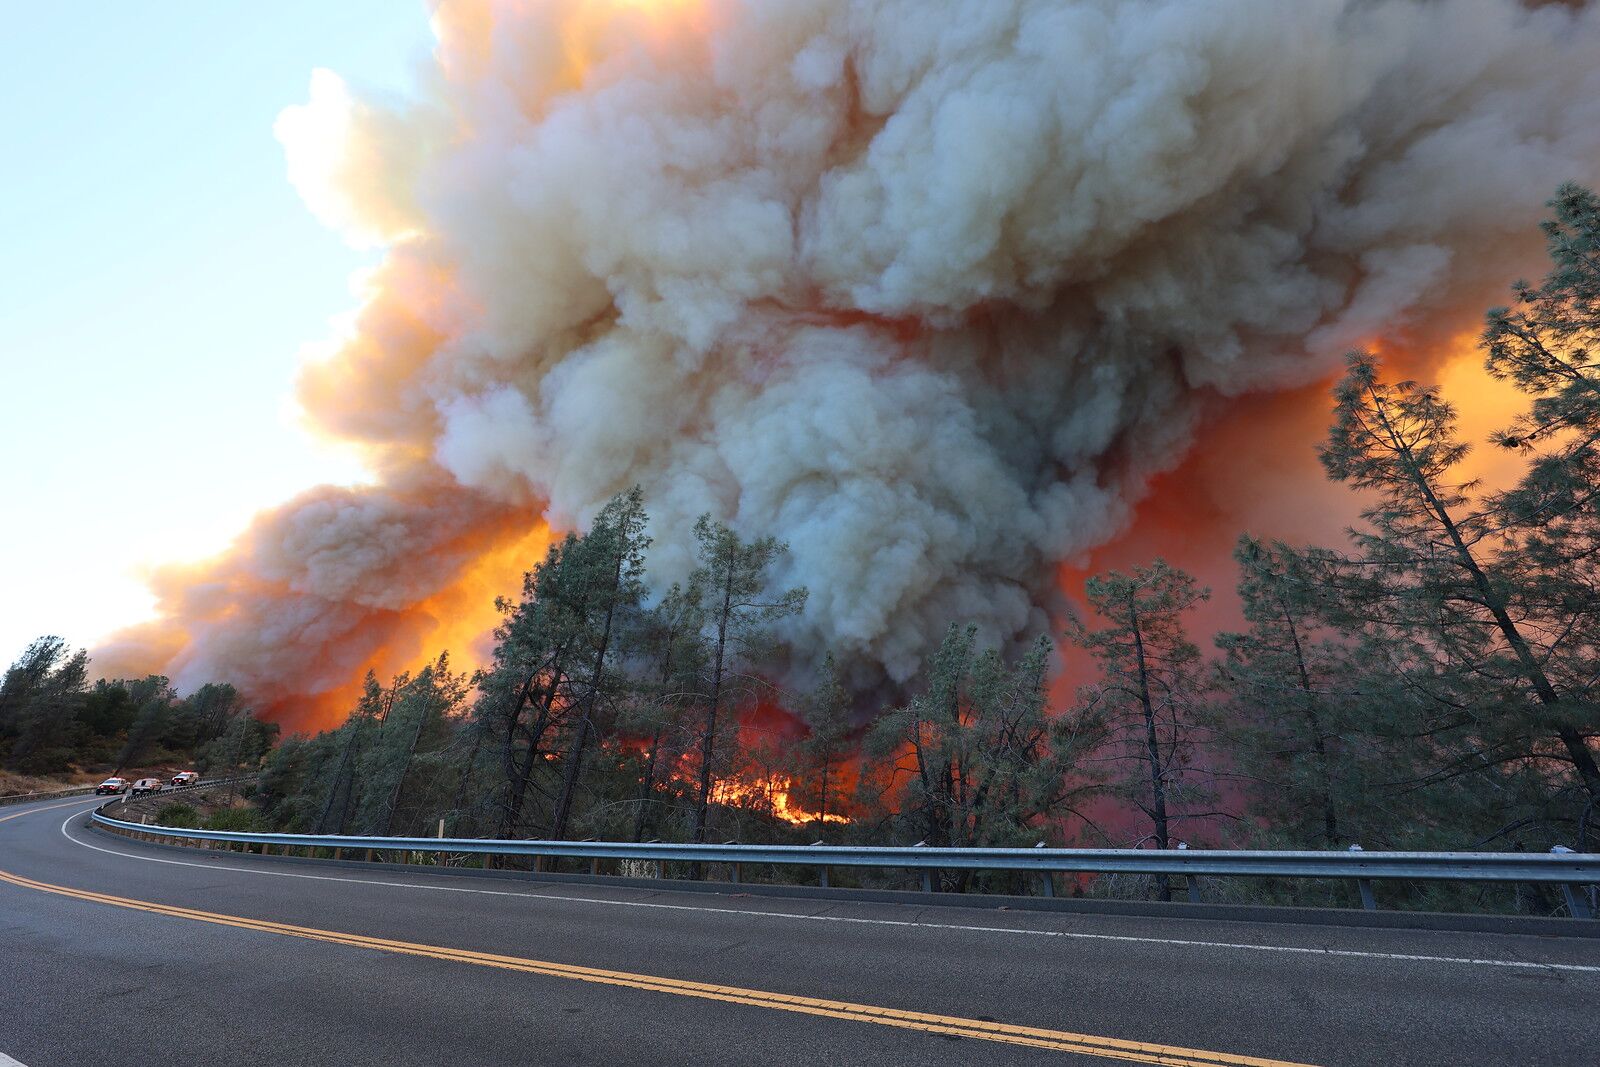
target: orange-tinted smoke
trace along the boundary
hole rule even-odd
[[[1212,591],[1212,598],[1191,613],[1191,633],[1205,651],[1215,632],[1239,627],[1243,621],[1234,589],[1238,577],[1232,552],[1241,533],[1298,545],[1347,546],[1346,530],[1359,524],[1364,497],[1328,479],[1316,455],[1332,421],[1334,377],[1296,390],[1214,400],[1192,447],[1177,467],[1153,477],[1128,529],[1080,564],[1060,568],[1060,586],[1081,610],[1084,579],[1105,570],[1127,571],[1160,557],[1192,574]],[[1460,434],[1474,446],[1460,469],[1461,480],[1479,479],[1489,488],[1511,484],[1524,466],[1524,457],[1487,443],[1490,433],[1508,426],[1527,404],[1513,386],[1488,375],[1472,334],[1464,333],[1436,351],[1375,344],[1390,377],[1435,384],[1458,410]],[[1069,669],[1061,682],[1068,687],[1084,682],[1087,667],[1067,650]],[[1464,310],[1462,327],[1471,327],[1475,315]]]
[[[367,669],[386,675],[418,665],[446,646],[466,665],[494,623],[493,596],[516,591],[518,575],[538,560],[548,537],[534,500],[521,500],[499,479],[496,500],[463,489],[431,467],[441,414],[429,384],[458,375],[468,379],[507,353],[448,353],[474,333],[461,327],[482,317],[468,286],[458,283],[451,242],[420,232],[424,213],[389,203],[414,175],[403,157],[429,127],[420,120],[415,130],[379,121],[347,147],[337,173],[394,170],[392,182],[351,181],[354,191],[380,201],[358,217],[391,246],[352,332],[333,357],[304,371],[300,397],[315,428],[368,449],[381,477],[370,489],[319,491],[262,517],[226,557],[166,573],[158,584],[163,620],[125,636],[99,658],[101,669],[160,670],[187,684],[232,680],[264,710],[294,728],[327,725],[345,714]],[[1219,595],[1194,621],[1203,636],[1233,619],[1231,547],[1239,531],[1298,541],[1335,542],[1359,506],[1345,489],[1326,483],[1313,451],[1327,424],[1326,384],[1288,393],[1216,401],[1194,448],[1177,468],[1154,479],[1128,531],[1061,578],[1070,595],[1088,571],[1134,565],[1160,554],[1201,576]],[[542,0],[561,19],[518,19],[516,4],[496,8],[484,0],[445,0],[435,14],[442,77],[451,84],[473,85],[455,66],[488,66],[496,54],[522,60],[500,74],[525,119],[538,119],[553,99],[602,80],[634,50],[677,49],[704,36],[716,6],[699,0]],[[328,548],[299,528],[302,514],[342,517],[347,510],[355,532]],[[867,313],[848,309],[816,311],[835,325],[851,325]],[[918,326],[904,318],[886,322],[891,336],[908,341]],[[535,364],[547,354],[513,347],[511,355]],[[469,141],[478,131],[467,121],[449,135]],[[475,230],[455,236],[455,248],[471,244]],[[315,565],[319,554],[337,557],[329,566]],[[1478,311],[1462,314],[1466,329]]]
[[[506,508],[438,480],[406,487],[320,488],[259,516],[229,551],[209,561],[166,568],[153,581],[161,612],[157,620],[126,630],[95,655],[97,670],[108,676],[165,673],[184,692],[211,680],[235,683],[259,713],[292,731],[328,728],[348,715],[369,669],[385,681],[449,649],[455,669],[468,670],[484,661],[497,616],[494,597],[517,592],[521,575],[542,557],[551,533],[530,509]],[[346,516],[356,517],[349,545],[333,544],[327,535]],[[295,537],[305,530],[312,536],[310,546]]]

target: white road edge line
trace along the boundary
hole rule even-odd
[[[616,900],[536,892],[519,892],[278,871],[150,857],[94,845],[68,834],[68,825],[82,813],[74,813],[61,823],[61,834],[75,844],[101,852],[135,860],[211,870],[222,870],[259,875],[421,890],[536,899],[606,906],[707,913],[736,916],[1056,938],[1078,940],[1309,955],[1336,958],[1354,958],[1387,961],[1482,966],[1526,970],[1600,974],[1600,965],[1588,965],[1390,953],[1339,949],[1156,938],[1050,930],[1041,930],[837,916]]]
[[[19,1061],[1,1052],[0,1053],[0,1067],[27,1067]]]

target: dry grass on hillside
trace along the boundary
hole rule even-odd
[[[105,779],[110,771],[75,771],[49,776],[32,776],[0,769],[0,797],[24,793],[54,791],[95,784]],[[125,768],[119,772],[120,776],[131,781],[146,777],[155,777],[166,783],[178,770],[189,769],[187,765],[168,765]]]
[[[32,776],[4,770],[0,770],[0,796],[72,788],[78,786],[95,784],[104,776],[85,772],[77,772],[48,776]]]

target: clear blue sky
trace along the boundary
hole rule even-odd
[[[352,84],[404,93],[431,42],[423,0],[171,0],[118,3],[55,0],[46,4],[6,4],[8,47],[0,71],[0,613],[0,661],[8,662],[32,636],[51,631],[84,645],[151,611],[139,574],[148,565],[221,549],[253,512],[315,482],[350,480],[355,465],[297,428],[290,392],[301,346],[327,336],[330,318],[353,307],[348,277],[371,256],[351,250],[310,216],[289,185],[272,125],[281,108],[304,101],[313,68],[332,68]]]

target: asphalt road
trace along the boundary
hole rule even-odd
[[[1178,1065],[1571,1064],[1600,1062],[1600,942],[1594,939],[1140,918],[715,895],[293,864],[228,854],[178,853],[87,830],[92,798],[0,809],[0,1065],[165,1064],[652,1064],[1165,1063]]]

